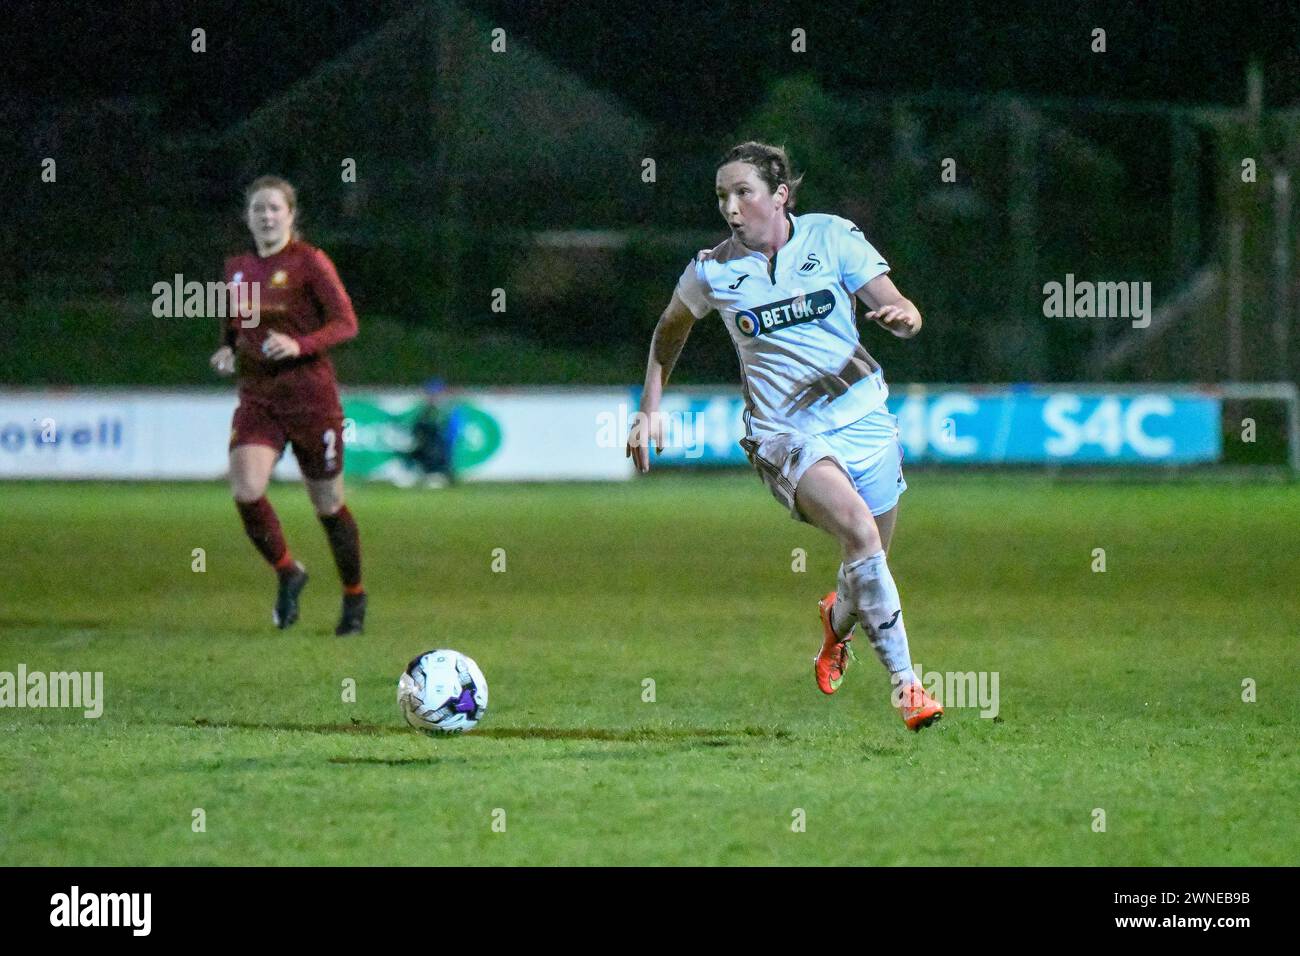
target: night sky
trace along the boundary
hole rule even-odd
[[[726,130],[773,77],[810,72],[839,92],[954,90],[1221,104],[1242,102],[1246,63],[1254,56],[1264,67],[1268,105],[1300,104],[1300,1],[1266,0],[1255,4],[1184,3],[1081,4],[1051,0],[1019,6],[947,1],[767,4],[759,2],[606,2],[467,0],[463,5],[599,88],[613,92],[646,118],[665,125],[689,121],[696,130]],[[18,1],[5,3],[2,47],[10,127],[65,99],[131,96],[157,101],[164,127],[182,133],[224,128],[407,8],[398,2],[181,2],[158,0],[102,5]],[[191,54],[189,31],[199,25],[208,31],[208,53]],[[808,30],[808,53],[790,53],[790,29]],[[1108,53],[1090,52],[1091,29],[1106,28]]]

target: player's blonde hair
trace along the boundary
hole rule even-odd
[[[754,166],[760,177],[773,193],[779,185],[786,184],[789,194],[784,208],[792,211],[795,207],[797,190],[803,179],[803,174],[794,175],[793,168],[785,148],[748,140],[729,149],[718,163],[718,168],[733,162],[743,162]]]
[[[290,211],[294,214],[295,222],[291,232],[292,238],[299,240],[300,236],[297,226],[297,211],[298,205],[296,189],[288,180],[276,175],[261,175],[251,182],[245,190],[244,197],[243,212],[246,217],[253,196],[262,189],[275,189],[281,192]]]

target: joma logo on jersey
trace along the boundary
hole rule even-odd
[[[768,334],[787,327],[816,320],[830,314],[836,305],[831,290],[823,289],[818,291],[750,309],[738,310],[735,318],[736,326],[742,334],[752,337],[762,334]]]

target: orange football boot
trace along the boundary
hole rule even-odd
[[[915,732],[936,722],[942,718],[944,712],[942,706],[927,694],[919,682],[914,682],[902,690],[897,707],[907,728]]]
[[[814,659],[814,668],[817,685],[823,693],[829,695],[835,693],[842,682],[844,673],[850,662],[856,660],[851,645],[851,634],[842,639],[836,635],[831,623],[831,610],[835,603],[837,595],[836,591],[831,591],[818,603],[819,613],[823,628],[823,645]]]

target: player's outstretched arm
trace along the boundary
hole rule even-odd
[[[866,316],[896,336],[904,339],[914,337],[922,328],[922,318],[914,303],[902,295],[886,273],[878,276],[857,290],[856,297],[866,305],[869,310]]]
[[[669,304],[660,317],[653,333],[639,412],[633,419],[625,454],[632,459],[637,470],[642,473],[648,472],[650,460],[649,446],[653,442],[657,452],[663,453],[663,435],[659,409],[663,391],[696,319],[675,291]]]

